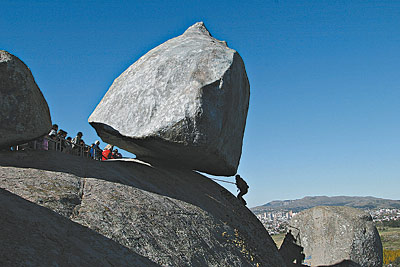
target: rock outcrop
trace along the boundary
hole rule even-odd
[[[320,265],[332,265],[347,260],[343,266],[347,266],[350,264],[368,267],[382,267],[383,257],[382,245],[379,234],[374,224],[370,215],[360,210],[348,207],[320,206],[301,212],[292,218],[290,224],[294,228],[290,228],[295,235],[300,231],[300,236],[301,244],[304,248],[306,259],[305,263],[315,266]]]
[[[48,105],[35,81],[29,68],[18,58],[3,50],[0,50],[0,138],[0,147],[8,147],[30,141],[48,133],[51,126],[51,120]]]
[[[0,266],[159,266],[146,258],[137,254],[125,247],[91,230],[40,206],[23,199],[3,189],[0,189],[0,223],[1,227],[0,234]]]
[[[46,233],[44,226],[37,225],[39,218],[31,218],[36,211],[28,212],[25,219],[20,216],[7,225],[13,229],[34,223],[32,227],[40,228],[40,235],[36,236],[41,245],[32,249],[29,256],[47,244],[57,247],[40,254],[53,259],[54,263],[62,265],[63,261],[57,261],[66,245],[68,256],[71,239],[79,247],[83,241],[83,252],[91,247],[96,238],[100,240],[92,250],[94,254],[92,263],[102,262],[107,258],[111,265],[138,266],[146,259],[162,266],[258,266],[285,266],[273,241],[257,218],[229,192],[208,178],[193,171],[151,165],[135,160],[113,160],[101,162],[52,151],[18,151],[16,152],[0,152],[0,187],[13,193],[7,203],[14,202],[29,206],[25,200],[13,201],[18,196],[32,202],[36,209],[41,208],[38,214],[46,224],[52,222],[50,233]],[[115,257],[124,253],[135,260],[130,264],[118,264],[125,259],[113,262],[113,250],[117,253]],[[95,259],[97,254],[101,252],[100,246],[106,243],[104,250],[112,249],[102,257]],[[14,230],[5,229],[2,224],[0,236],[8,236]],[[17,247],[23,240],[20,238],[10,242]],[[65,242],[60,241],[65,234],[69,237]],[[31,228],[33,232],[27,234],[30,239],[36,230]],[[86,233],[81,239],[78,235],[81,231]],[[16,251],[23,258],[23,249]],[[6,208],[8,213],[13,210],[12,206]],[[20,215],[26,211],[15,211]],[[121,247],[129,248],[129,253]],[[50,209],[45,212],[42,206]],[[0,256],[0,266],[3,260]],[[2,246],[8,245],[2,242]]]
[[[236,51],[227,47],[226,43],[213,38],[202,23],[196,23],[185,31],[185,33],[164,43],[153,49],[139,59],[117,78],[90,117],[89,122],[95,129],[104,142],[110,143],[133,153],[140,159],[150,162],[163,162],[216,175],[232,176],[236,173],[241,154],[243,137],[249,102],[249,84],[242,58]]]

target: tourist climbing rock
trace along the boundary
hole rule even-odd
[[[237,190],[240,191],[237,197],[238,199],[242,201],[244,205],[247,205],[247,202],[243,199],[243,195],[247,194],[249,186],[247,184],[240,176],[240,175],[237,174],[235,177],[236,180]]]

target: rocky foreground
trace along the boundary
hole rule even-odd
[[[167,266],[270,266],[284,266],[273,241],[257,218],[228,191],[203,175],[187,170],[171,169],[166,166],[154,166],[135,160],[101,162],[51,151],[19,151],[17,152],[0,152],[0,175],[1,223],[0,265],[14,264],[42,266],[55,265],[85,265],[148,266],[152,264]]]

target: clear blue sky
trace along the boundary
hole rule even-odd
[[[279,1],[34,1],[2,0],[1,5],[0,28],[0,48],[8,51],[17,56],[29,66],[49,105],[53,121],[72,136],[81,130],[87,143],[99,138],[86,120],[116,77],[150,49],[175,36],[197,21],[203,21],[215,38],[227,41],[229,46],[239,52],[244,60],[251,87],[250,105],[239,173],[249,182],[250,190],[246,198],[250,207],[263,204],[272,200],[300,198],[307,195],[368,195],[400,200],[400,1]],[[234,193],[235,187],[223,184]]]

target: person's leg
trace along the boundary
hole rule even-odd
[[[245,194],[242,192],[240,192],[237,197],[240,201],[241,200],[244,205],[247,205],[247,203],[243,198],[242,196]]]

